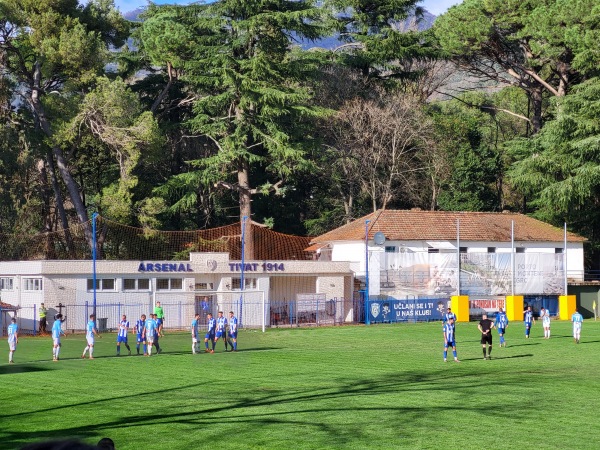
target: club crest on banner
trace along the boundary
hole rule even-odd
[[[372,303],[371,306],[371,313],[374,318],[378,317],[378,316],[380,312],[380,304],[378,303]]]

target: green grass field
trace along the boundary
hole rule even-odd
[[[598,416],[600,401],[600,322],[587,321],[583,324],[582,341],[578,345],[573,342],[570,323],[552,322],[553,338],[544,341],[540,322],[534,326],[532,339],[525,340],[522,323],[512,323],[507,331],[508,348],[498,348],[497,333],[491,362],[483,360],[476,323],[457,324],[458,363],[442,361],[443,340],[440,323],[385,325],[258,331],[241,330],[238,353],[225,353],[221,341],[215,354],[191,355],[191,340],[187,334],[172,334],[160,339],[165,352],[153,357],[131,356],[115,357],[115,334],[106,334],[96,343],[95,360],[80,360],[85,338],[80,334],[64,338],[60,362],[51,361],[51,338],[21,338],[13,366],[8,364],[8,345],[3,341],[0,380],[2,388],[0,415],[0,448],[18,448],[29,441],[75,437],[93,445],[104,435],[113,438],[118,449],[182,449],[199,448],[234,449],[257,448],[319,449],[326,448],[486,448],[595,449],[600,447]]]

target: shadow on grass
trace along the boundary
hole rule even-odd
[[[407,420],[416,419],[452,409],[456,414],[467,413],[490,415],[489,404],[462,403],[423,405],[401,405],[391,404],[383,400],[379,404],[372,405],[373,397],[380,396],[384,399],[391,391],[412,397],[438,391],[443,392],[450,390],[454,393],[469,396],[473,390],[489,388],[489,377],[496,375],[497,368],[481,366],[476,375],[461,371],[451,374],[445,368],[434,372],[415,371],[385,374],[379,377],[354,379],[335,379],[327,386],[317,387],[305,386],[294,389],[252,390],[236,399],[197,406],[186,404],[185,411],[173,408],[161,410],[160,415],[139,413],[135,415],[125,415],[104,420],[82,418],[83,423],[65,423],[61,429],[45,431],[2,430],[3,444],[11,448],[41,439],[55,439],[69,437],[92,439],[111,434],[111,430],[172,424],[200,427],[213,423],[220,414],[227,414],[227,420],[254,430],[258,427],[273,426],[303,427],[326,434],[339,446],[343,447],[353,442],[362,435],[361,427],[349,427],[344,424],[333,424],[319,417],[348,412],[369,415],[403,417]],[[86,402],[65,403],[61,406],[11,414],[0,414],[0,417],[19,417],[25,421],[38,414],[51,411],[53,416],[61,416],[61,411],[79,407],[113,408],[123,401],[143,402],[166,396],[176,391],[189,391],[196,394],[207,387],[204,381],[172,388],[162,388],[129,395],[111,396]],[[513,413],[511,407],[504,410],[491,412],[507,419]],[[519,383],[521,374],[515,372],[507,383]],[[512,405],[515,411],[524,408],[526,403]],[[511,358],[527,357],[532,355],[518,355]],[[201,447],[204,442],[197,442]]]
[[[8,374],[25,373],[45,372],[53,369],[25,364],[14,364],[12,365],[0,366],[0,375]]]
[[[501,360],[508,359],[523,358],[532,357],[535,355],[531,354],[525,354],[509,356],[497,356],[497,354],[492,356],[492,360]],[[483,360],[483,356],[475,358],[461,358],[461,362],[468,361],[476,361]]]
[[[515,344],[508,344],[507,342],[507,347],[505,348],[512,348],[524,346],[539,345],[540,345],[540,342],[527,342],[529,343]]]

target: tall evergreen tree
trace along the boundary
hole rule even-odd
[[[311,148],[314,136],[310,126],[311,121],[326,114],[323,109],[310,105],[311,93],[303,83],[316,68],[316,54],[301,51],[293,46],[295,38],[316,39],[325,33],[322,17],[326,12],[309,1],[302,2],[281,0],[250,1],[222,0],[211,4],[182,8],[178,23],[185,23],[193,33],[187,33],[182,30],[181,35],[194,36],[186,50],[177,49],[178,54],[189,52],[184,71],[186,80],[194,86],[198,97],[194,105],[194,116],[188,123],[193,131],[210,139],[215,149],[213,156],[190,162],[195,169],[192,173],[182,174],[170,182],[174,186],[192,186],[196,183],[209,184],[236,192],[239,199],[240,219],[246,218],[247,258],[253,258],[251,219],[252,215],[251,201],[254,195],[282,192],[287,177],[295,171],[309,167],[308,152]],[[260,185],[253,184],[259,178]]]

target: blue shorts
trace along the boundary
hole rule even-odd
[[[143,334],[137,334],[137,341],[138,343],[145,342],[145,340],[142,335]]]
[[[215,338],[215,334],[214,332],[210,332],[205,334],[205,339],[214,340]]]
[[[532,323],[525,323],[525,327],[526,329],[530,329],[532,325]]]
[[[450,347],[454,347],[456,346],[455,341],[456,340],[451,340],[453,341],[448,341],[448,343],[444,345],[444,348],[448,349],[446,348]]]
[[[163,323],[163,318],[157,318],[157,328],[161,326]]]
[[[225,338],[226,336],[226,332],[224,331],[216,331],[215,336],[216,339],[223,338],[221,337]]]
[[[237,339],[237,331],[233,332],[230,331],[228,334],[229,337],[233,339]]]
[[[127,344],[128,342],[128,340],[127,336],[117,336],[117,343],[123,343]]]
[[[503,335],[504,333],[505,335],[505,328],[501,328],[499,327],[498,329],[498,333]]]

